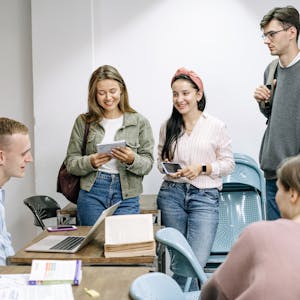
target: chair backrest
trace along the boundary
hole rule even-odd
[[[234,153],[235,165],[236,163],[233,173],[223,178],[223,188],[220,194],[219,211],[219,223],[209,262],[213,261],[218,264],[223,262],[231,248],[238,238],[243,229],[251,223],[265,219],[265,183],[262,173],[254,159],[247,155],[239,153]]]
[[[250,224],[264,219],[263,214],[260,195],[254,190],[243,190],[239,191],[223,191],[220,193],[219,210],[219,222],[216,235],[211,252],[217,254],[215,253],[227,254],[240,235],[244,228]]]
[[[244,190],[254,189],[259,192],[262,200],[262,205],[266,204],[265,203],[265,181],[262,173],[254,159],[249,156],[245,154],[238,153],[234,153],[235,167],[233,173],[223,177],[223,191]]]
[[[133,300],[184,300],[185,298],[184,294],[179,286],[176,281],[169,276],[163,273],[155,272],[151,272],[153,273],[148,273],[140,276],[134,280],[130,287],[130,295]]]
[[[176,228],[166,227],[156,232],[155,237],[158,242],[166,246],[169,250],[171,259],[170,264],[170,269],[175,273],[182,276],[187,277],[191,277],[198,278],[202,286],[202,284],[208,279],[205,273],[193,251],[186,239]]]
[[[24,199],[24,204],[31,210],[34,215],[34,225],[42,227],[43,231],[46,227],[44,223],[43,219],[54,217],[56,217],[57,213],[57,212],[60,208],[59,204],[52,198],[48,196],[44,195],[35,195],[37,196],[32,196],[28,198]]]

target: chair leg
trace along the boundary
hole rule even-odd
[[[166,248],[163,244],[159,243],[157,243],[157,250],[158,264],[158,271],[164,273],[166,273]]]
[[[185,284],[184,288],[184,292],[188,292],[189,291],[192,280],[192,277],[188,277]]]

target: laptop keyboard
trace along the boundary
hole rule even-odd
[[[84,239],[86,237],[82,237],[70,236],[72,237],[68,237],[62,241],[50,248],[50,249],[57,250],[71,250],[78,246]]]

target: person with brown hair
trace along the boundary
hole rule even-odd
[[[280,217],[280,213],[277,205],[275,199],[277,189],[276,184],[276,169],[282,160],[288,157],[296,155],[300,153],[300,140],[299,136],[300,130],[300,120],[298,116],[300,113],[300,50],[298,44],[300,25],[299,13],[297,9],[291,6],[273,8],[263,17],[260,23],[260,27],[263,32],[262,37],[272,56],[277,56],[277,66],[275,74],[268,80],[273,69],[274,62],[269,64],[264,73],[264,83],[257,88],[254,93],[254,97],[258,103],[260,111],[267,119],[267,125],[260,148],[259,161],[266,180],[266,194],[267,220],[274,220]]]
[[[25,174],[26,165],[33,160],[31,153],[31,145],[27,127],[23,124],[15,120],[3,117],[0,117],[0,265],[6,265],[6,258],[13,255],[14,251],[11,242],[11,237],[6,228],[5,215],[5,192],[3,188],[4,184],[9,181],[11,177],[22,178]]]
[[[80,182],[80,190],[77,203],[77,212],[80,225],[92,226],[103,210],[117,202],[122,201],[114,214],[132,214],[139,213],[139,196],[142,192],[142,185],[143,177],[151,171],[153,164],[153,150],[154,142],[152,130],[149,121],[143,116],[135,111],[129,104],[127,88],[123,78],[115,68],[107,64],[96,69],[92,74],[89,82],[88,105],[88,112],[77,117],[71,135],[65,161],[68,172],[81,177]],[[97,153],[97,144],[104,143],[110,143],[119,140],[126,140],[126,147],[116,147],[109,153]],[[86,148],[86,155],[82,156],[81,151],[86,122],[90,124]]]
[[[242,233],[240,237],[231,250],[226,260],[215,272],[209,280],[203,287],[201,294],[201,300],[231,300],[236,299],[240,300],[265,299],[280,300],[284,299],[295,300],[300,299],[299,273],[300,265],[299,255],[300,249],[300,155],[283,160],[277,171],[277,186],[276,201],[282,218],[271,221],[264,221],[253,223],[246,228]]]

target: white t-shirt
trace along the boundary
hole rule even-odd
[[[290,67],[295,64],[300,60],[300,50],[297,55],[295,57],[290,63],[290,64],[285,67],[281,64],[280,60],[279,59],[279,63],[282,68],[286,68]]]
[[[101,122],[101,124],[105,130],[105,134],[103,139],[101,143],[109,143],[113,142],[117,131],[122,127],[123,121],[123,114],[121,117],[114,119],[108,119],[104,118]],[[113,158],[110,161],[100,167],[98,170],[104,172],[112,174],[118,174],[119,172],[117,166],[117,160]]]

